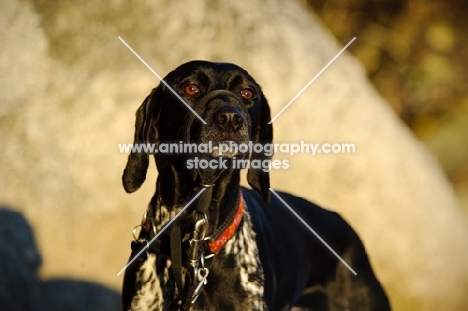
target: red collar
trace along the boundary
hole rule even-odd
[[[209,242],[208,243],[209,248],[212,253],[215,254],[231,239],[239,225],[242,219],[244,207],[245,203],[243,198],[242,191],[239,191],[240,195],[238,208],[236,213],[231,224],[221,233],[217,239]]]

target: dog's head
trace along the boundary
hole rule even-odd
[[[203,61],[194,61],[183,64],[169,73],[144,101],[137,111],[134,138],[134,144],[153,144],[172,143],[211,144],[213,151],[209,156],[214,157],[220,156],[231,158],[235,156],[247,156],[238,153],[238,149],[230,149],[220,154],[217,147],[221,144],[232,145],[248,144],[250,142],[263,144],[272,142],[272,127],[270,122],[270,109],[260,87],[245,70],[233,64],[225,63],[214,63]],[[149,161],[148,153],[130,153],[123,177],[123,184],[126,191],[130,193],[136,191],[145,180]],[[249,168],[247,178],[250,185],[262,194],[265,200],[269,201],[269,174],[261,169]],[[183,155],[154,154],[159,172],[170,163],[183,163]],[[261,153],[246,154],[252,160],[269,161],[271,157]]]

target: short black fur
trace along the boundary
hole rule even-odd
[[[215,256],[206,263],[210,270],[208,282],[203,288],[197,301],[193,306],[193,310],[288,310],[295,306],[306,310],[390,311],[389,303],[384,291],[374,274],[362,243],[352,228],[338,215],[303,199],[279,192],[280,196],[358,273],[356,277],[313,235],[298,221],[276,197],[270,198],[270,186],[269,173],[262,170],[250,168],[247,175],[248,182],[254,190],[240,188],[240,170],[229,167],[221,172],[187,169],[187,161],[197,156],[207,159],[217,158],[220,154],[169,154],[155,153],[154,157],[159,172],[155,194],[150,204],[157,230],[170,220],[201,188],[200,181],[217,174],[210,204],[208,236],[214,234],[221,224],[225,224],[237,205],[241,190],[246,204],[244,216],[234,236]],[[203,123],[162,83],[152,91],[137,111],[135,129],[134,143],[155,144],[180,142],[189,143],[224,143],[230,141],[240,144],[251,141],[255,143],[271,143],[273,138],[269,107],[260,87],[245,70],[233,64],[193,61],[182,65],[167,75],[164,80],[207,124]],[[152,253],[144,254],[126,270],[123,288],[123,310],[175,310],[179,308],[177,287],[174,281],[170,252],[160,251],[154,258]],[[125,190],[130,193],[136,191],[145,180],[149,161],[149,153],[131,153],[122,178]],[[232,154],[224,154],[224,159],[243,158],[263,161],[272,159],[264,154]],[[162,245],[170,245],[170,235],[165,233],[161,239]],[[199,91],[193,94],[185,90],[188,85],[195,85]],[[253,96],[241,96],[244,89],[252,91]],[[138,251],[133,249],[132,258]]]

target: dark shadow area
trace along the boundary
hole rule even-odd
[[[112,310],[120,310],[120,293],[97,283],[63,278],[63,279],[42,280],[38,277],[37,273],[42,264],[42,258],[37,246],[31,226],[22,214],[5,207],[0,207],[0,310],[5,311],[38,311],[69,310],[73,311]]]

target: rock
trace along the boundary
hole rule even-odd
[[[33,224],[44,258],[43,274],[48,277],[63,275],[93,281],[101,281],[115,289],[120,289],[122,278],[116,276],[128,259],[132,227],[138,223],[154,190],[155,168],[151,169],[142,190],[130,195],[124,193],[120,181],[127,155],[118,153],[117,143],[132,143],[135,110],[158,80],[116,37],[121,36],[162,76],[183,62],[193,59],[234,62],[247,69],[263,87],[275,114],[342,49],[311,12],[298,1],[243,1],[183,3],[165,0],[130,3],[113,0],[97,3],[26,1],[12,0],[3,6],[0,21],[9,30],[0,34],[5,51],[0,60],[2,75],[0,87],[0,145],[0,202],[19,207]],[[364,241],[376,272],[388,291],[395,310],[464,310],[468,302],[464,291],[468,283],[468,228],[448,183],[435,160],[400,121],[368,82],[360,65],[345,52],[274,122],[275,142],[355,143],[355,154],[275,155],[275,159],[289,159],[290,169],[272,172],[272,186],[302,196],[342,214],[358,232]]]

